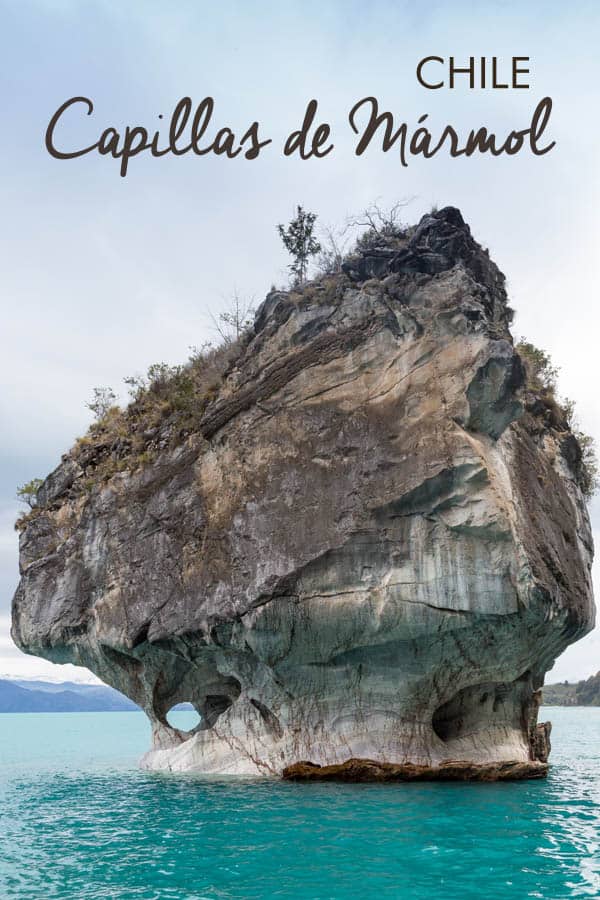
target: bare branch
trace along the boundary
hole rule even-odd
[[[347,229],[337,230],[329,226],[321,226],[320,243],[321,249],[316,261],[317,272],[322,275],[327,275],[336,274],[342,271],[342,265],[350,237],[346,235]]]
[[[385,208],[380,205],[378,198],[374,201],[364,210],[358,214],[349,216],[346,221],[346,228],[365,228],[379,235],[386,236],[392,236],[401,232],[405,226],[401,219],[400,212],[416,198],[413,196],[396,201],[391,207]]]
[[[216,315],[209,309],[209,314],[215,330],[224,344],[231,344],[238,340],[252,324],[255,307],[254,297],[248,298],[242,298],[235,290],[228,301],[228,307]]]

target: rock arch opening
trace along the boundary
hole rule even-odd
[[[167,722],[170,727],[183,732],[191,732],[199,730],[202,724],[202,718],[200,714],[191,702],[183,702],[174,705],[167,712],[165,717]]]

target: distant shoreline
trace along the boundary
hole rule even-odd
[[[600,706],[600,671],[587,679],[572,683],[566,682],[552,684],[542,687],[542,701],[544,705],[567,706],[573,707],[577,706],[588,707]]]

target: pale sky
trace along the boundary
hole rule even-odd
[[[73,670],[19,654],[9,638],[10,601],[18,580],[15,488],[32,477],[46,475],[91,420],[85,406],[95,386],[109,385],[122,394],[123,377],[144,371],[152,361],[183,362],[190,348],[214,337],[208,310],[217,311],[234,289],[260,301],[272,283],[284,282],[286,259],[274,227],[300,203],[317,213],[321,223],[335,225],[379,196],[383,203],[414,195],[405,217],[413,222],[433,205],[456,205],[507,276],[511,303],[518,312],[514,330],[550,352],[560,371],[561,392],[576,400],[582,426],[600,440],[600,412],[597,401],[598,280],[599,198],[597,154],[600,132],[597,117],[599,10],[597,2],[357,2],[157,2],[137,0],[0,0],[0,96],[3,126],[0,141],[0,295],[2,306],[2,349],[0,367],[0,673],[73,676]],[[156,129],[182,96],[216,98],[212,134],[226,125],[241,135],[256,118],[273,142],[255,161],[195,156],[132,159],[126,179],[118,177],[119,162],[93,154],[69,162],[52,159],[43,147],[48,120],[63,101],[78,94],[92,98],[96,109],[90,118],[72,112],[59,134],[74,147],[93,143],[105,127],[140,124]],[[450,123],[464,133],[483,124],[500,133],[527,126],[538,100],[550,95],[555,103],[547,136],[558,143],[546,156],[412,159],[403,169],[396,154],[374,148],[357,158],[347,116],[354,102],[367,95],[377,95],[381,106],[412,127],[425,112],[433,132]],[[444,57],[497,56],[506,69],[512,56],[530,56],[530,90],[427,90],[416,83],[417,60],[432,53]],[[323,160],[284,159],[281,150],[285,136],[300,123],[307,101],[319,100],[319,115],[332,125],[335,150]],[[600,640],[598,630],[562,655],[549,680],[586,677],[600,668]],[[597,541],[600,528],[600,503],[591,508]]]

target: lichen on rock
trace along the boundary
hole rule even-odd
[[[252,328],[221,382],[179,443],[164,441],[147,461],[92,483],[78,453],[68,454],[40,488],[40,503],[21,533],[21,580],[13,604],[13,637],[21,649],[55,661],[82,664],[141,705],[153,724],[153,745],[142,761],[147,768],[275,775],[305,759],[317,766],[339,766],[356,759],[383,765],[438,768],[454,761],[487,771],[545,772],[549,729],[537,725],[538,690],[558,654],[593,627],[592,538],[585,503],[576,476],[569,425],[538,416],[534,403],[523,404],[524,368],[511,338],[504,276],[474,239],[457,209],[447,208],[426,216],[403,237],[366,245],[345,262],[344,271],[289,292],[272,290],[258,311]],[[202,719],[191,734],[170,727],[165,714],[180,701],[191,701]]]

